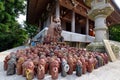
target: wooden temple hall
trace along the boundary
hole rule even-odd
[[[66,41],[81,42],[92,42],[94,40],[95,32],[94,30],[95,26],[94,20],[89,17],[87,12],[91,10],[91,4],[92,0],[28,0],[27,15],[27,22],[31,24],[37,25],[40,29],[41,30],[42,30],[46,27],[50,27],[49,26],[53,20],[54,17],[59,18],[60,18],[61,22],[61,26],[63,30],[64,30],[63,35]],[[115,0],[93,0],[96,1],[109,1],[112,6],[113,6],[114,10],[106,19],[106,21],[105,21],[107,26],[110,26],[115,24],[119,24],[120,22],[120,11],[114,1]],[[74,38],[69,40],[69,36],[74,36]],[[70,35],[69,32],[71,33],[75,33],[74,35]],[[87,35],[87,39],[86,37]]]

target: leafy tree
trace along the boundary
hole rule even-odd
[[[24,27],[28,34],[29,38],[31,38],[31,39],[37,34],[39,29],[38,28],[37,26],[29,24],[26,22],[24,22]]]
[[[25,9],[26,5],[24,3],[25,0],[0,0],[0,51],[1,51],[12,48],[12,47],[16,47],[17,46],[22,45],[27,38],[28,36],[26,30],[25,31],[22,27],[21,29],[21,25],[17,22],[16,18],[20,15],[18,14],[25,14]]]
[[[109,29],[109,36],[110,40],[120,41],[120,36],[119,38],[120,32],[120,24],[115,24],[117,25],[110,26]]]

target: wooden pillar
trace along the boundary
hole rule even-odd
[[[87,17],[86,22],[86,35],[89,35],[89,19]]]
[[[56,18],[58,18],[59,20],[60,16],[60,9],[59,0],[57,0],[56,5]]]
[[[73,10],[72,15],[72,23],[71,21],[72,25],[71,23],[72,28],[72,32],[75,32],[75,12]]]

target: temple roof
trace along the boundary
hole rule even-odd
[[[35,24],[38,25],[40,17],[42,15],[42,11],[43,13],[46,9],[49,3],[53,2],[54,1],[55,2],[57,0],[27,0],[28,5],[27,8],[27,22],[31,24]],[[110,16],[108,16],[107,20],[107,24],[108,26],[116,24],[119,24],[120,22],[120,10],[119,9],[113,0],[110,0],[110,2],[113,6],[115,10]],[[84,0],[77,0],[78,2],[83,4],[84,5],[86,6],[84,7],[89,9],[90,8],[89,4],[91,3],[89,2],[93,0],[85,0],[85,3]],[[65,0],[68,1],[69,1],[69,0]],[[65,6],[64,4],[63,6]],[[73,0],[70,0],[71,1]],[[72,8],[72,5],[71,6]]]
[[[39,18],[39,17],[44,10],[44,9],[47,5],[48,3],[52,1],[53,0],[27,0],[28,5],[27,6],[27,22],[31,24],[38,24]]]
[[[116,24],[120,24],[120,10],[114,1],[115,0],[110,0],[110,2],[113,6],[115,10],[114,9],[114,13],[113,11],[111,15],[107,17],[107,22],[108,26],[110,26]]]

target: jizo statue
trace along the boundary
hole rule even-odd
[[[11,58],[8,62],[7,75],[12,75],[16,73],[15,66],[16,68],[16,60],[13,58]]]
[[[43,58],[39,60],[39,62],[37,70],[37,75],[38,79],[43,79],[45,75],[45,70],[46,62],[45,58]]]
[[[61,22],[59,18],[55,18],[48,28],[47,35],[48,36],[51,38],[52,38],[54,39],[50,39],[54,41],[58,41],[60,39],[57,39],[61,37],[62,28],[61,27]],[[47,38],[46,40],[48,40]],[[55,40],[55,39],[56,39],[57,40]]]
[[[94,63],[95,65],[94,60],[94,58],[90,56],[88,60],[87,70],[88,72],[92,72],[94,68]]]
[[[50,25],[47,33],[49,35],[50,33],[50,36],[57,36],[58,33],[55,33],[58,31],[60,34],[61,26],[60,19],[56,19],[56,17]],[[55,30],[56,30],[56,31],[55,32]]]
[[[26,76],[26,80],[32,80],[34,77],[34,63],[32,61],[28,61],[27,65],[24,67],[26,67],[25,72]]]
[[[77,76],[81,76],[82,74],[82,62],[79,60],[77,60],[76,67],[76,74]]]
[[[43,65],[39,64],[37,70],[37,76],[39,80],[44,79],[45,75],[45,67]]]
[[[70,70],[69,68],[68,74],[71,75],[73,74],[74,66],[73,56],[72,58],[71,54],[68,58],[68,63]]]
[[[68,70],[69,72],[69,66],[67,62],[68,61],[63,58],[61,62],[62,72],[61,70],[61,75],[62,77],[66,77],[67,75]]]
[[[50,65],[50,67],[51,71],[50,69],[51,73],[50,71],[52,79],[57,79],[58,77],[58,73],[59,69],[58,71],[59,66],[59,62],[57,60],[53,60]]]
[[[22,57],[20,57],[17,62],[16,65],[16,70],[18,75],[21,75],[22,73],[22,65],[24,62],[24,58]]]
[[[8,62],[10,59],[10,55],[8,55],[5,57],[4,64],[4,70],[6,71],[8,67]]]

